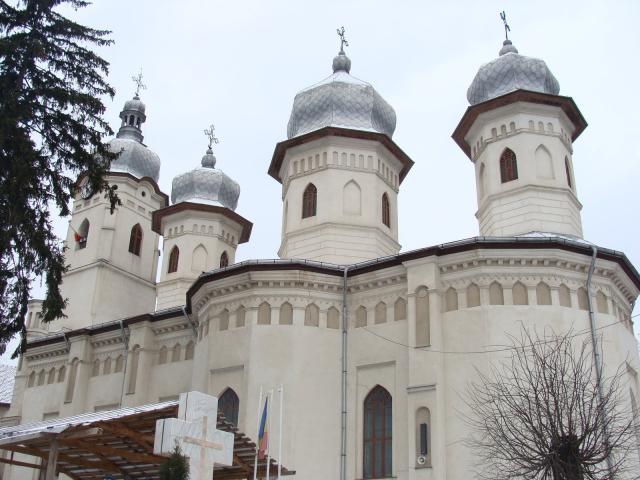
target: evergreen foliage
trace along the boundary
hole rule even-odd
[[[169,458],[161,465],[159,473],[160,475],[160,480],[189,480],[189,466],[187,457],[181,453],[181,451],[178,445],[176,445],[173,452]]]
[[[115,94],[104,78],[108,72],[108,63],[89,49],[111,44],[108,31],[89,28],[66,18],[57,11],[64,7],[83,8],[90,2],[82,0],[16,0],[12,2],[0,0],[0,353],[4,352],[7,343],[16,333],[25,332],[25,319],[31,283],[39,275],[45,279],[47,290],[43,305],[43,322],[62,317],[66,301],[62,298],[59,287],[65,268],[62,244],[53,232],[50,208],[62,216],[69,215],[69,203],[75,189],[75,181],[79,174],[85,174],[94,192],[105,191],[111,202],[112,211],[119,202],[115,193],[103,179],[115,155],[109,152],[102,138],[113,133],[102,117],[105,110],[101,97]]]

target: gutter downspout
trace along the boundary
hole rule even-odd
[[[127,370],[128,351],[129,335],[128,335],[124,325],[123,320],[120,320],[119,324],[120,324],[121,335],[123,346],[124,357],[123,372],[122,386],[121,390],[120,409],[122,406],[125,393],[126,376]]]
[[[342,333],[341,382],[341,445],[340,468],[340,480],[346,480],[346,469],[347,423],[347,335],[348,319],[347,296],[347,286],[349,266],[345,266],[343,272],[343,291],[342,314]]]
[[[592,252],[592,256],[587,278],[587,295],[592,345],[596,375],[596,380],[599,400],[601,405],[603,404],[604,396],[602,382],[602,360],[601,353],[598,346],[598,341],[596,333],[596,324],[595,313],[593,303],[593,297],[592,280],[598,251],[596,245],[591,245]],[[606,424],[606,412],[602,409],[600,413],[603,426],[603,433],[606,450],[609,450],[609,433]],[[614,479],[611,473],[613,470],[613,465],[610,453],[606,459],[608,470],[610,474],[610,479]]]

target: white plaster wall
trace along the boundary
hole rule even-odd
[[[479,221],[481,235],[496,236],[506,236],[538,231],[566,234],[582,237],[582,230],[580,212],[582,206],[578,200],[573,173],[571,135],[573,127],[560,108],[518,102],[480,115],[476,120],[465,139],[472,147],[472,160],[475,164],[478,201],[477,217]],[[501,184],[499,159],[506,147],[516,153],[518,174],[518,179]],[[536,160],[536,151],[541,145],[551,158],[550,169],[541,169]],[[566,174],[565,157],[568,161],[571,179],[570,186]]]
[[[376,142],[344,138],[328,137],[293,148],[286,152],[280,172],[283,184],[283,235],[279,254],[280,258],[305,258],[341,264],[352,263],[399,252],[397,220],[400,162],[387,150]],[[302,195],[309,182],[317,187],[317,209],[315,217],[302,218]],[[382,223],[382,196],[385,192],[388,196],[390,205],[390,228]],[[359,205],[352,201],[353,196],[345,195],[344,188],[351,182],[355,182],[360,192]]]

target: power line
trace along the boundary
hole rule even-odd
[[[486,354],[503,352],[517,349],[522,347],[510,346],[502,348],[473,351],[456,351],[436,350],[426,346],[422,347],[412,346],[396,341],[378,334],[370,330],[366,327],[360,327],[369,333],[381,339],[408,349],[422,351],[427,353],[431,352],[436,353],[456,355]],[[572,338],[589,333],[589,329],[585,329],[576,333],[568,338]],[[610,324],[599,327],[595,330],[601,330],[619,324],[619,322],[617,321]],[[548,343],[546,340],[539,343]]]

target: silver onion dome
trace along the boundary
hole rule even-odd
[[[511,92],[517,90],[526,90],[557,95],[560,89],[559,84],[543,60],[521,55],[509,39],[503,41],[503,46],[499,53],[499,57],[492,61],[481,66],[467,92],[467,98],[470,104],[474,105]]]
[[[333,60],[333,74],[320,82],[299,92],[295,97],[291,114],[288,124],[287,133],[288,139],[329,126],[339,127],[377,132],[385,134],[391,138],[394,132],[396,124],[396,115],[394,110],[378,93],[371,85],[350,75],[351,61],[342,50]]]
[[[220,206],[235,210],[237,206],[240,190],[239,184],[215,167],[216,159],[210,147],[202,158],[201,167],[177,176],[173,179],[171,199],[172,203],[191,202]]]
[[[124,108],[120,114],[122,122],[116,137],[109,142],[110,151],[121,154],[110,165],[110,171],[130,173],[138,178],[149,177],[158,182],[161,162],[159,156],[142,143],[143,139],[141,125],[146,121],[145,106],[137,94],[134,98],[126,102]]]

